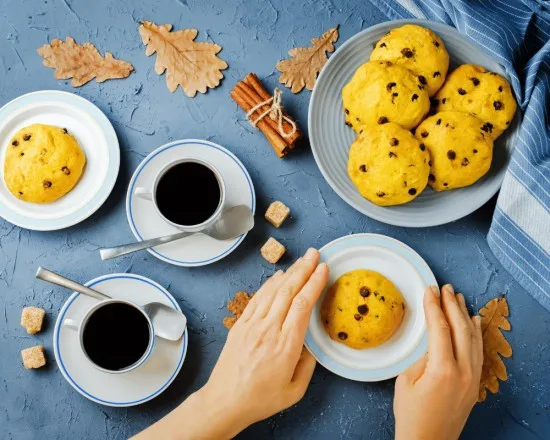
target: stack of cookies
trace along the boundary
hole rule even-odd
[[[363,197],[380,206],[397,205],[413,201],[429,184],[436,192],[472,185],[490,169],[493,152],[493,142],[510,124],[516,111],[516,103],[509,83],[501,76],[475,65],[462,65],[447,76],[449,55],[442,40],[431,30],[415,25],[405,25],[389,32],[375,44],[369,61],[358,68],[351,80],[342,90],[346,124],[359,133],[349,152],[348,175]],[[431,102],[434,115],[426,118],[430,112]]]

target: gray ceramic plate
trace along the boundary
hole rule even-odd
[[[345,42],[330,58],[323,69],[317,81],[310,101],[308,122],[310,142],[315,159],[324,177],[340,197],[357,210],[370,217],[388,224],[410,227],[424,227],[444,224],[461,218],[473,212],[487,202],[500,188],[518,130],[518,115],[507,131],[495,141],[493,163],[487,175],[472,186],[440,193],[436,193],[428,187],[419,197],[407,204],[390,207],[380,207],[363,198],[352,183],[347,174],[347,164],[349,148],[355,137],[354,131],[345,125],[341,94],[342,88],[351,78],[358,67],[369,59],[373,44],[390,30],[406,23],[414,23],[431,29],[443,39],[451,59],[450,71],[463,63],[474,63],[505,76],[504,69],[486,53],[453,28],[444,24],[423,20],[399,20],[383,23],[364,30]]]

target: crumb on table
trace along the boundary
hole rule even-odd
[[[45,315],[45,310],[37,307],[32,306],[23,308],[21,318],[21,325],[26,329],[28,334],[35,334],[41,331]]]
[[[43,346],[39,345],[34,347],[28,348],[21,351],[22,358],[25,369],[30,369],[39,368],[46,365],[46,360]]]
[[[284,254],[286,250],[284,246],[274,238],[270,237],[266,243],[265,243],[261,249],[261,253],[264,258],[269,262],[273,264],[277,263]]]
[[[283,203],[279,201],[275,201],[270,204],[265,214],[265,219],[269,222],[275,227],[279,228],[283,222],[287,219],[290,213],[290,209]]]

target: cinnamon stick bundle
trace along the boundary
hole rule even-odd
[[[283,117],[281,122],[282,134],[279,130],[279,121],[268,114],[258,121],[256,125],[266,137],[273,148],[278,157],[284,157],[289,151],[293,149],[297,140],[301,138],[303,134],[295,122],[295,128]],[[231,97],[247,114],[255,107],[269,100],[272,96],[264,87],[258,77],[254,73],[250,73],[245,77],[243,81],[238,82],[231,93]],[[257,117],[267,111],[271,108],[271,103],[266,103],[258,108],[251,116],[251,120],[256,120]],[[287,112],[282,112],[285,117],[291,119]],[[293,133],[289,137],[283,136],[288,133]]]

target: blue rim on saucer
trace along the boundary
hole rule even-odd
[[[128,220],[131,229],[134,234],[139,240],[144,240],[135,224],[132,206],[132,201],[134,196],[134,190],[137,180],[141,173],[151,160],[160,154],[170,149],[187,145],[200,145],[205,147],[214,149],[226,155],[228,159],[234,162],[241,171],[248,184],[251,201],[251,211],[255,214],[256,200],[255,191],[250,175],[240,160],[235,155],[225,148],[220,145],[209,141],[197,139],[184,139],[186,140],[173,141],[158,148],[148,155],[140,164],[134,173],[129,185],[126,201],[126,208]],[[166,262],[181,266],[190,267],[206,265],[217,261],[228,255],[238,247],[243,241],[247,234],[242,234],[232,246],[221,253],[205,260],[195,261],[187,261],[171,258],[154,249],[146,249],[149,253]]]
[[[81,387],[71,376],[67,370],[60,352],[59,345],[60,330],[66,314],[73,303],[81,294],[74,292],[66,302],[60,311],[55,326],[53,339],[54,343],[54,352],[57,363],[61,372],[70,385],[77,390],[80,394],[97,403],[114,407],[126,407],[138,405],[154,398],[161,394],[173,381],[181,369],[186,356],[188,344],[188,331],[186,330],[183,336],[184,340],[182,345],[180,358],[176,368],[165,383],[157,390],[149,395],[138,400],[130,401],[108,401],[95,396]],[[86,283],[85,286],[92,287],[102,283],[103,281],[123,278],[136,280],[147,284],[155,288],[166,297],[176,310],[181,312],[181,308],[170,293],[157,283],[143,276],[132,274],[111,274],[96,278]]]
[[[338,375],[351,380],[366,382],[380,381],[392,378],[400,374],[412,365],[426,353],[428,345],[428,336],[426,332],[417,346],[408,356],[392,365],[384,368],[376,369],[355,369],[341,364],[323,352],[312,336],[309,327],[305,339],[305,346],[321,365],[330,371]],[[426,286],[437,284],[435,277],[427,264],[418,253],[408,246],[397,240],[386,236],[375,234],[353,234],[332,241],[320,249],[320,262],[325,261],[346,249],[361,246],[375,246],[385,248],[405,258],[416,270],[424,282]]]
[[[80,209],[66,216],[52,219],[33,219],[17,213],[0,203],[0,217],[13,224],[26,229],[45,231],[62,229],[75,225],[92,215],[105,201],[110,194],[115,184],[118,175],[120,163],[120,152],[118,139],[111,123],[102,111],[95,105],[86,99],[72,93],[52,90],[45,90],[25,94],[5,104],[0,110],[0,121],[7,117],[10,113],[16,112],[30,105],[38,103],[60,102],[74,107],[88,114],[102,129],[109,147],[108,154],[109,163],[105,178],[100,189],[87,204]]]

